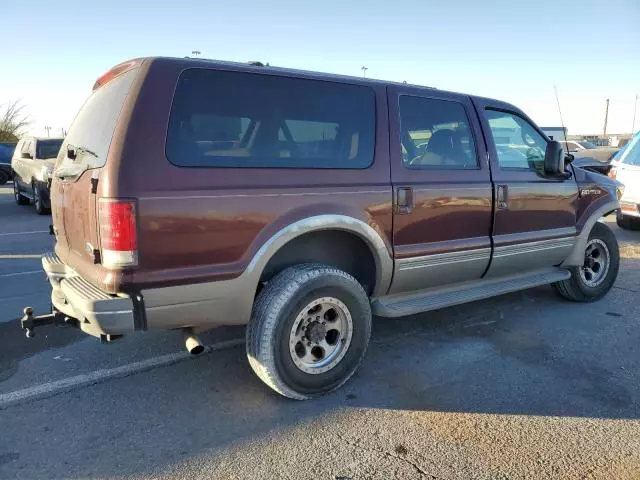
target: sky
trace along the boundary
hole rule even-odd
[[[196,49],[201,57],[237,61],[258,60],[279,66],[359,76],[366,65],[368,77],[400,81],[500,99],[515,104],[542,126],[561,125],[554,90],[556,85],[563,117],[570,134],[599,133],[603,131],[606,98],[610,98],[608,133],[629,133],[632,128],[635,98],[640,92],[640,0],[534,0],[393,0],[242,0],[175,1],[139,0],[96,2],[80,1],[0,0],[0,24],[5,47],[0,64],[0,104],[20,99],[31,119],[30,133],[46,136],[45,126],[52,126],[51,136],[68,127],[99,76],[120,61],[143,56],[186,56]],[[640,111],[634,129],[640,130]]]

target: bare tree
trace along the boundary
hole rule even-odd
[[[18,100],[1,105],[0,106],[0,142],[8,142],[10,143],[17,142],[24,129],[31,123],[31,121],[28,115],[24,113],[25,106]]]

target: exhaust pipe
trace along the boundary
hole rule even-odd
[[[204,351],[204,347],[201,341],[194,333],[192,328],[184,328],[184,334],[185,346],[187,350],[190,354],[195,355],[202,353]]]

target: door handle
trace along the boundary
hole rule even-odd
[[[497,185],[497,209],[508,209],[508,185]]]
[[[413,210],[413,191],[411,187],[400,187],[397,189],[396,204],[396,210],[398,214],[410,214]]]

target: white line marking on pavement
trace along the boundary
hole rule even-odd
[[[8,277],[24,275],[40,273],[44,274],[44,270],[41,269],[41,270],[32,271],[20,272],[5,274],[0,274],[0,277]]]
[[[49,233],[49,231],[33,231],[29,232],[20,232],[4,233],[0,233],[0,236],[6,236],[23,235],[36,234]]]
[[[198,355],[192,355],[186,351],[169,354],[109,369],[102,369],[68,378],[34,386],[0,395],[0,410],[17,403],[26,402],[49,397],[87,386],[103,382],[110,379],[124,377],[162,366],[166,366],[186,360],[201,357],[209,353],[233,347],[244,344],[245,339],[233,339],[206,346],[204,352]]]
[[[2,254],[1,256],[0,254],[0,259],[40,259],[42,258],[42,254]]]

